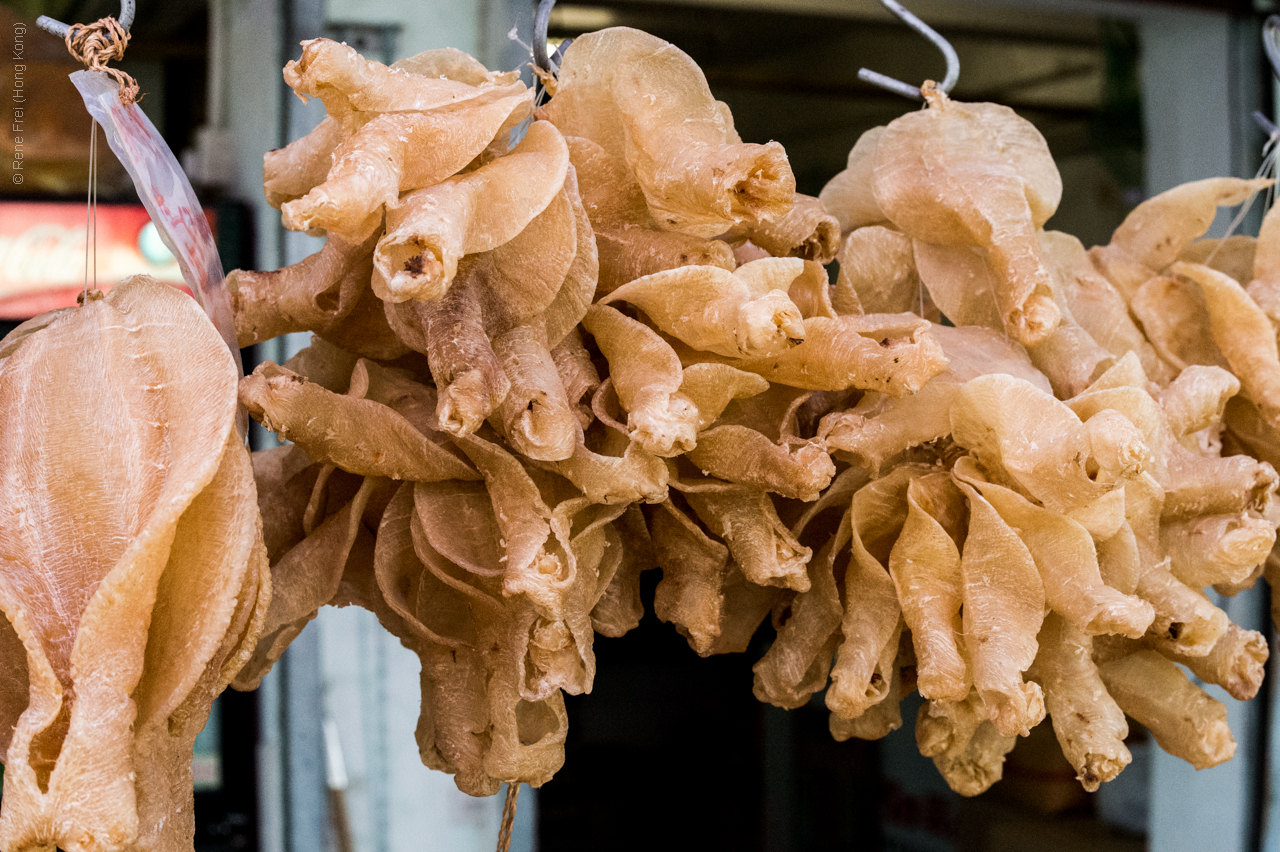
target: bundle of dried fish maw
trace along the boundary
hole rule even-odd
[[[6,569],[0,579],[0,604],[25,655],[26,678],[26,701],[7,719],[6,792],[0,816],[0,844],[8,849],[190,846],[194,830],[190,781],[191,747],[215,697],[244,662],[243,648],[253,646],[270,593],[249,461],[234,427],[236,369],[225,346],[196,303],[166,285],[138,276],[79,306],[44,315],[15,330],[0,346],[0,393],[6,398],[5,480],[10,505],[24,507],[25,521],[0,534]],[[92,518],[66,510],[92,504]]]
[[[782,147],[774,141],[764,145],[741,143],[711,92],[700,69],[686,54],[663,40],[634,29],[615,27],[584,35],[573,42],[561,64],[555,97],[538,112],[567,135],[587,138],[628,163],[642,190],[653,218],[660,228],[706,238],[717,236],[742,223],[773,220],[789,212],[794,202],[795,180]]]
[[[917,744],[922,755],[932,758],[940,773],[954,791],[966,796],[976,796],[1001,779],[1005,757],[1014,746],[1017,738],[999,732],[989,718],[991,712],[975,689],[962,701],[927,701],[921,706],[916,723]]]
[[[964,104],[953,102],[935,88],[925,88],[930,108],[898,118],[888,126],[877,144],[873,186],[876,200],[888,219],[913,238],[941,245],[986,248],[997,284],[994,295],[1005,330],[1022,344],[1035,344],[1053,331],[1060,314],[1051,296],[1049,275],[1040,255],[1036,231],[1056,209],[1062,190],[1061,180],[1043,139],[1033,126],[1007,108],[991,104]]]

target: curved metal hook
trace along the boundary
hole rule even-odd
[[[47,16],[41,15],[36,22],[38,27],[64,40],[71,26]],[[136,4],[135,0],[121,0],[121,14],[117,20],[127,33],[130,29],[135,17]]]
[[[547,50],[547,43],[550,14],[557,0],[539,0],[534,23],[532,46],[535,64],[544,71],[554,73],[556,69],[553,65]]]
[[[960,68],[958,55],[952,45],[943,37],[895,0],[881,0],[882,4],[911,28],[926,38],[939,49],[945,58],[947,71],[944,79],[937,87],[948,95],[957,82]],[[858,75],[859,79],[911,99],[923,100],[920,89],[864,67],[860,69]]]
[[[1271,15],[1264,21],[1262,38],[1264,49],[1268,58],[1274,74],[1280,78],[1280,15]]]

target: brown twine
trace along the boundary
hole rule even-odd
[[[138,84],[131,76],[117,68],[107,67],[106,61],[122,59],[131,34],[113,17],[105,17],[92,24],[76,24],[69,27],[64,40],[69,52],[90,70],[104,72],[118,83],[120,102],[126,106],[136,103],[140,97]]]
[[[517,805],[520,783],[508,783],[502,816],[497,852],[508,852],[510,846],[513,823]]]

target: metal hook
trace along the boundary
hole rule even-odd
[[[42,15],[37,18],[36,25],[47,32],[64,40],[71,26],[47,16]],[[121,0],[121,14],[117,20],[125,31],[129,31],[134,20],[136,7],[136,0]]]
[[[1280,79],[1280,15],[1270,15],[1263,24],[1262,42],[1274,74]]]
[[[540,69],[552,73],[556,70],[553,66],[547,50],[547,43],[550,15],[556,0],[539,0],[534,22],[533,39],[532,47],[534,55],[534,62]]]
[[[960,70],[958,55],[952,45],[943,37],[895,0],[880,0],[885,7],[915,31],[926,38],[940,50],[945,58],[947,71],[944,79],[937,88],[948,95],[956,83]],[[923,100],[919,87],[907,84],[864,67],[860,69],[858,75],[859,79],[911,99]]]

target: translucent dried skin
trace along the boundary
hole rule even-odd
[[[1051,281],[1040,254],[1036,231],[1056,208],[1061,194],[1061,181],[1045,143],[1033,126],[1007,108],[991,104],[959,104],[935,91],[929,95],[930,108],[900,117],[887,127],[877,145],[873,184],[876,201],[892,222],[913,238],[949,246],[986,248],[996,282],[994,294],[1005,330],[1017,342],[1030,345],[1044,339],[1056,325],[1060,315],[1051,295]]]
[[[1243,285],[1252,280],[1258,241],[1255,237],[1237,234],[1223,239],[1200,239],[1186,246],[1176,260],[1191,263],[1202,264],[1225,274]]]
[[[723,587],[730,552],[724,545],[712,539],[682,512],[666,501],[655,508],[650,524],[656,562],[663,570],[663,578],[655,590],[654,611],[661,620],[673,623],[698,655],[707,656],[720,635],[725,605]]]
[[[1158,743],[1166,752],[1186,760],[1198,769],[1210,768],[1228,760],[1235,754],[1236,744],[1227,723],[1226,707],[1190,682],[1176,665],[1153,651],[1140,651],[1128,656],[1100,664],[1099,672],[1108,691],[1125,713],[1148,728]]]
[[[818,198],[796,193],[790,211],[771,221],[747,222],[735,227],[729,234],[729,241],[748,240],[775,257],[793,257],[813,261],[825,265],[835,259],[841,244],[841,227],[836,218],[828,213]]]
[[[600,259],[593,230],[580,193],[580,187],[575,168],[570,164],[562,192],[572,211],[575,250],[572,261],[557,292],[541,317],[545,326],[548,345],[554,347],[572,333],[576,333],[578,326],[595,298],[600,272]],[[522,287],[511,287],[508,291],[519,291]],[[527,286],[527,278],[523,283]]]
[[[597,304],[588,309],[582,325],[595,339],[596,344],[609,363],[610,382],[627,414],[627,427],[630,435],[650,453],[662,457],[672,457],[695,447],[699,413],[691,401],[678,391],[682,383],[682,370],[679,358],[671,347],[648,327],[607,306]]]
[[[964,498],[945,473],[931,473],[911,480],[906,491],[907,511],[901,533],[891,551],[888,565],[906,625],[910,628],[917,660],[918,686],[921,695],[927,699],[961,701],[967,696],[970,686],[966,662],[961,649],[962,639],[961,609],[963,601],[960,555],[955,536],[964,518]]]
[[[1017,737],[1001,735],[989,719],[990,711],[975,689],[963,702],[927,701],[921,706],[916,723],[916,741],[922,755],[933,758],[935,765],[952,790],[964,796],[976,796],[1001,779],[1005,757],[1015,744]]]
[[[862,133],[848,155],[846,169],[840,172],[823,187],[819,197],[825,209],[838,220],[843,232],[847,233],[863,227],[885,222],[888,218],[880,208],[873,192],[873,180],[877,146],[884,133],[885,127],[876,127]]]
[[[1047,615],[1038,638],[1039,650],[1030,674],[1043,688],[1045,703],[1063,753],[1077,772],[1077,778],[1088,792],[1095,792],[1101,783],[1112,780],[1131,762],[1132,756],[1123,743],[1129,732],[1124,713],[1107,691],[1092,657],[1092,639],[1057,613],[1052,612]]]
[[[547,466],[574,484],[590,502],[603,504],[658,503],[666,499],[669,476],[669,469],[663,460],[648,453],[638,444],[624,440],[625,444],[619,456],[606,451],[616,447],[601,447],[602,452],[596,452],[583,443],[577,444],[571,456]]]
[[[598,634],[618,638],[638,626],[644,614],[644,605],[641,599],[640,573],[656,567],[656,559],[645,522],[638,506],[631,505],[615,523],[614,527],[619,536],[618,546],[621,552],[620,563],[606,587],[600,591],[600,596],[591,614],[593,626]]]
[[[1035,659],[1037,648],[1036,639],[1045,615],[1045,588],[1030,552],[1015,532],[972,485],[957,480],[969,503],[969,525],[961,557],[963,600],[962,622],[974,687],[990,710],[990,718],[1004,737],[1023,736],[1044,718],[1043,692],[1037,684],[1024,682],[1023,675]]]
[[[601,300],[602,305],[623,300],[637,306],[663,331],[698,349],[734,358],[767,357],[779,355],[804,340],[805,328],[799,309],[790,301],[787,292],[791,284],[804,270],[804,262],[798,259],[769,258],[740,267],[737,273],[710,266],[687,266],[651,275],[623,285]]]
[[[1256,304],[1264,311],[1274,324],[1280,321],[1280,215],[1269,210],[1262,220],[1257,240],[1253,266],[1248,275],[1235,279],[1243,285],[1248,280],[1247,291]]]
[[[395,112],[374,116],[331,150],[331,163],[323,181],[310,188],[304,196],[282,203],[284,227],[297,231],[323,230],[359,241],[377,228],[384,206],[394,206],[403,192],[434,185],[458,173],[484,151],[513,117],[522,117],[530,111],[532,94],[519,83],[485,96],[473,98],[463,106],[428,112]]]
[[[780,144],[758,145],[741,143],[694,61],[669,43],[637,30],[617,26],[577,38],[561,64],[555,97],[538,113],[556,124],[566,135],[586,137],[629,164],[640,185],[654,220],[661,228],[707,238],[720,235],[742,221],[769,221],[786,213],[792,205],[796,182]]]
[[[1234,698],[1241,701],[1253,700],[1262,684],[1269,652],[1266,637],[1256,631],[1246,630],[1233,623],[1229,626],[1207,655],[1199,656],[1188,656],[1162,645],[1155,649],[1171,660],[1184,665],[1197,677],[1206,682],[1221,686]]]
[[[811,588],[806,566],[813,552],[798,542],[781,521],[770,498],[764,492],[737,490],[720,493],[705,492],[687,494],[686,499],[704,525],[727,544],[730,553],[746,580],[758,586],[774,586],[803,592]]]
[[[579,406],[579,417],[584,429],[591,421],[592,417],[588,404],[582,405],[582,399],[592,396],[602,383],[599,374],[583,344],[579,330],[575,327],[562,341],[552,348],[551,355],[568,398],[572,404]]]
[[[515,450],[531,460],[558,461],[570,458],[581,441],[582,429],[575,409],[570,403],[546,342],[544,330],[530,325],[522,325],[502,334],[493,341],[495,353],[502,361],[504,370],[511,382],[511,389],[500,409],[503,432]]]
[[[815,317],[804,321],[805,341],[775,357],[734,360],[733,366],[762,376],[772,382],[814,390],[842,390],[852,387],[898,396],[915,392],[946,368],[947,360],[938,344],[931,335],[928,321],[906,314],[847,316],[834,319]]]
[[[1240,381],[1228,371],[1217,367],[1196,365],[1185,368],[1160,395],[1160,403],[1168,419],[1169,427],[1177,438],[1181,439],[1221,421],[1225,416],[1229,400],[1240,391]]]
[[[508,154],[475,170],[408,194],[387,211],[387,231],[375,249],[372,285],[377,296],[387,302],[439,299],[447,291],[457,271],[458,261],[465,255],[489,251],[517,236],[561,192],[569,163],[567,146],[558,131],[547,122],[535,122],[519,145]]]
[[[1272,521],[1245,513],[1207,515],[1161,524],[1161,542],[1171,558],[1170,569],[1176,577],[1195,589],[1220,583],[1235,584],[1245,581],[1265,559],[1275,544],[1276,530]]]
[[[1173,367],[1175,373],[1195,364],[1228,367],[1227,361],[1216,344],[1209,323],[1207,306],[1202,292],[1195,285],[1165,276],[1152,276],[1132,294],[1129,308],[1160,357]]]
[[[841,742],[854,738],[871,741],[882,739],[902,726],[901,700],[905,690],[901,668],[895,665],[893,669],[891,683],[886,697],[854,719],[847,719],[835,713],[829,714],[829,729],[834,740]]]
[[[283,203],[306,195],[311,189],[325,180],[331,164],[333,152],[348,135],[348,131],[341,122],[331,116],[326,116],[312,131],[281,148],[268,151],[264,156],[264,191],[269,204],[278,210]]]
[[[838,253],[839,268],[833,301],[838,311],[843,314],[914,312],[920,310],[923,293],[923,285],[916,269],[912,239],[903,233],[880,226],[860,227],[848,235]]]
[[[801,275],[793,280],[787,291],[789,299],[800,309],[801,315],[805,319],[818,316],[833,319],[841,315],[835,308],[832,302],[832,289],[826,269],[814,261],[806,261]]]
[[[1098,268],[1126,299],[1131,299],[1140,287],[1175,261],[1184,249],[1208,230],[1220,206],[1235,206],[1271,184],[1270,179],[1246,180],[1234,178],[1210,178],[1182,184],[1143,202],[1127,215],[1107,246],[1091,248],[1090,254]]]
[[[690,462],[709,474],[730,482],[804,501],[816,500],[820,492],[828,486],[835,474],[835,466],[822,442],[809,442],[793,449],[775,443],[757,431],[743,426],[725,425],[711,428],[698,436],[697,446],[685,454]]]
[[[770,390],[769,382],[760,376],[737,369],[726,364],[709,362],[693,364],[683,369],[680,390],[697,408],[699,415],[697,427],[700,432],[716,422],[729,404],[734,400],[752,397]]]

